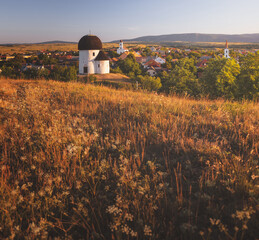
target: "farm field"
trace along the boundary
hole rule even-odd
[[[258,238],[258,170],[259,148],[259,104],[251,102],[233,102],[220,100],[210,101],[205,99],[197,100],[159,95],[151,93],[113,89],[106,87],[72,82],[66,83],[40,80],[34,81],[0,79],[0,239],[44,239],[57,237],[61,239],[252,239]]]
[[[56,51],[54,50],[61,51],[78,51],[78,46],[77,44],[69,43],[47,43],[45,44],[20,44],[4,45],[0,45],[0,53],[3,54],[14,54],[12,53],[21,54],[36,51]],[[181,45],[189,46],[193,46],[206,48],[206,47],[210,48],[214,47],[218,48],[222,48],[225,46],[225,42],[223,43],[214,42],[214,43],[209,42],[209,43],[204,42],[202,43],[180,42],[176,42],[154,43],[149,43],[129,42],[125,42],[124,45],[125,47],[130,49],[133,48],[144,48],[147,46],[157,46],[160,44],[166,46],[183,46]],[[234,48],[258,47],[258,44],[248,43],[228,43]],[[103,43],[103,48],[105,49],[118,48],[118,43]]]
[[[38,51],[56,51],[54,50],[61,51],[78,51],[78,44],[66,43],[48,43],[46,44],[20,44],[4,45],[0,45],[0,53],[5,54],[10,54],[17,53],[22,54],[27,52]],[[103,43],[103,48],[105,49],[114,48],[118,48],[118,43]],[[126,47],[145,47],[145,45],[136,43],[131,43],[127,44],[127,43],[123,45]]]
[[[163,44],[167,46],[171,46],[169,45],[176,46],[185,46],[203,48],[224,48],[225,46],[225,42],[189,42],[177,41],[175,42],[164,42]],[[238,49],[242,48],[246,49],[253,48],[258,48],[259,46],[259,44],[257,43],[233,42],[229,42],[229,47],[231,48]]]
[[[70,44],[62,43],[59,43],[55,44],[25,44],[1,45],[0,48],[0,53],[5,54],[10,54],[17,53],[22,54],[27,52],[38,51],[56,51],[54,50],[63,51],[77,51],[77,44]]]

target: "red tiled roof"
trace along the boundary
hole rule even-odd
[[[160,64],[154,60],[152,59],[146,63],[145,62],[145,66],[154,67],[161,67],[161,64]]]
[[[136,61],[139,63],[143,63],[146,59],[146,57],[136,57]]]
[[[197,63],[197,67],[202,67],[206,66],[206,62],[209,61],[205,59],[201,61],[202,62]]]
[[[122,54],[121,55],[119,58],[119,59],[123,60],[127,57],[129,53],[127,52],[125,52]]]

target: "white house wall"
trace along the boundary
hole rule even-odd
[[[79,53],[79,74],[84,74],[84,67],[88,67],[88,74],[94,74],[95,72],[95,62],[94,60],[97,56],[99,52],[99,50],[80,50]]]
[[[122,48],[123,49],[119,48],[117,50],[117,54],[121,54],[125,52],[126,51]]]
[[[95,63],[96,73],[99,74],[105,74],[110,72],[110,69],[109,60],[102,60],[100,61],[96,61]]]
[[[164,64],[166,62],[165,59],[163,59],[159,57],[155,59],[156,62],[162,64]]]
[[[224,49],[224,55],[226,58],[230,58],[229,53],[229,49]]]

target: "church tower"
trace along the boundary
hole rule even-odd
[[[124,49],[123,46],[123,42],[124,41],[120,40],[119,47],[120,49]]]
[[[124,41],[120,40],[119,47],[117,50],[117,53],[120,54],[121,54],[128,51],[129,50],[123,47],[123,42]]]
[[[229,54],[228,43],[226,40],[226,45],[224,51],[224,57],[226,58],[230,58]]]

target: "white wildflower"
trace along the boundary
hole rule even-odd
[[[152,236],[152,231],[150,227],[151,226],[145,225],[144,228],[144,235],[148,236]]]

